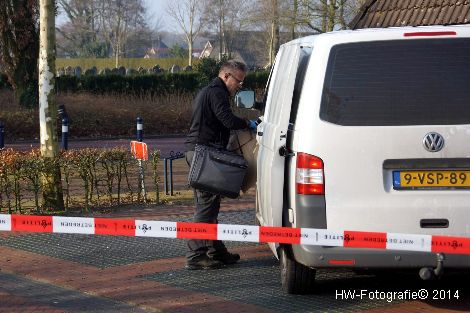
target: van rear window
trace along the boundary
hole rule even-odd
[[[470,38],[455,38],[451,39],[430,39],[366,42],[336,45],[331,49],[324,86],[320,114],[321,119],[335,124],[357,126],[398,125],[437,125],[470,124]]]

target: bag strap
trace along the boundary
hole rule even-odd
[[[235,133],[235,134],[238,144],[238,149],[239,149],[242,156],[244,157],[244,156],[241,144],[239,139],[238,132],[237,130]]]

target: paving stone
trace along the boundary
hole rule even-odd
[[[25,306],[27,301],[28,309],[24,309],[33,311],[33,303],[41,304],[51,308],[73,312],[94,312],[98,313],[105,312],[125,313],[132,312],[139,313],[148,312],[140,308],[106,298],[93,296],[69,289],[59,287],[52,285],[31,280],[16,275],[0,272],[1,289],[8,290],[9,294],[25,299]],[[0,303],[0,309],[3,307]]]

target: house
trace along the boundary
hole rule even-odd
[[[152,48],[148,49],[146,54],[145,54],[144,58],[166,58],[170,57],[170,52],[168,46],[159,38],[156,43]]]
[[[202,58],[209,58],[218,59],[220,56],[220,48],[218,42],[218,40],[215,40],[211,41],[207,41],[207,42],[201,52],[199,57]],[[228,53],[228,57],[236,60],[241,61],[247,64],[252,64],[249,62],[253,62],[252,58],[246,59],[246,58],[242,56],[242,52],[235,47],[234,46],[235,51],[231,51]]]
[[[351,29],[396,27],[403,26],[447,25],[454,24],[466,24],[470,23],[470,0],[367,0],[361,8],[359,12],[349,25]]]
[[[250,67],[258,67],[263,66],[267,63],[265,37],[265,33],[254,31],[238,31],[227,35],[226,34],[229,45],[228,53],[229,58],[238,60],[243,62]],[[219,59],[220,55],[220,44],[217,36],[208,39],[200,55],[201,58],[205,57],[208,58]]]
[[[211,56],[213,50],[213,46],[211,42],[209,41],[208,40],[201,52],[199,56],[199,58],[207,58]]]

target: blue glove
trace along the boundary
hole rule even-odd
[[[257,129],[257,122],[254,120],[249,120],[248,122],[248,126],[251,130],[256,131]]]

